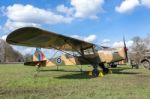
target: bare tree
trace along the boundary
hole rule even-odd
[[[23,57],[22,54],[12,48],[12,46],[11,46],[3,40],[1,38],[0,40],[0,61],[3,62],[22,62],[23,61]]]
[[[146,44],[148,50],[149,48],[150,50],[150,33],[144,40]]]
[[[133,59],[135,63],[139,64],[143,58],[144,56],[145,50],[147,50],[148,46],[147,47],[148,41],[145,39],[143,39],[137,36],[138,37],[135,37],[131,40],[133,40],[133,44],[131,48],[130,58],[132,61]]]
[[[5,53],[4,48],[4,42],[1,38],[0,41],[0,61],[3,62],[4,62],[4,51]]]
[[[25,54],[24,57],[24,62],[29,62],[33,60],[33,55],[29,54]]]

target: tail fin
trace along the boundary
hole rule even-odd
[[[44,60],[45,57],[41,50],[41,48],[36,48],[35,52],[33,56],[33,61],[39,61]]]
[[[127,49],[125,41],[125,37],[123,37],[124,49],[125,58],[125,62],[128,62],[128,52],[127,54],[128,49]]]

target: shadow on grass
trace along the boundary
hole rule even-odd
[[[133,74],[141,74],[137,72],[127,72],[122,70],[127,70],[132,68],[114,68],[116,69],[113,68],[111,69],[113,74],[130,74],[128,75]]]
[[[89,79],[94,77],[88,75],[88,71],[83,71],[85,72],[81,72],[74,74],[69,74],[57,77],[54,78],[63,79]],[[132,72],[125,72],[122,70],[131,69],[129,68],[124,68],[126,69],[120,68],[114,68],[116,69],[112,69],[112,73],[115,74],[119,74],[130,75],[134,74],[132,75],[138,74],[140,73]]]
[[[50,72],[50,71],[54,72],[52,71],[57,72],[57,71],[60,72],[82,72],[80,71],[68,70],[60,69],[56,70],[58,69],[53,69],[49,70],[40,70],[40,72]]]
[[[48,70],[40,70],[40,72],[59,72],[57,73],[62,72],[71,72],[68,74],[66,74],[56,77],[53,78],[62,79],[87,79],[94,78],[92,76],[88,75],[89,71],[82,71],[82,73],[79,69],[78,71],[76,70],[71,70],[57,69],[59,70],[55,69],[52,69]],[[123,70],[125,70],[132,69],[130,68],[123,68],[120,67],[116,68],[111,68],[113,74],[118,74],[131,75],[140,74],[136,72],[128,72]]]
[[[141,73],[133,72],[116,72],[112,74],[126,74],[130,75],[135,74],[139,74]]]
[[[57,77],[54,78],[61,79],[89,79],[93,77],[88,75],[88,71],[83,71],[85,72],[81,72],[74,74],[69,74]]]
[[[53,76],[54,78],[61,79],[89,79],[93,77],[89,75],[88,76],[89,71],[85,71],[75,70],[71,70],[57,69],[59,70],[55,69],[50,69],[52,70],[40,70],[39,74],[40,73],[44,72],[42,73],[47,72],[52,72],[57,73],[58,71],[58,75],[60,73],[66,73],[68,74],[64,74],[57,76]],[[49,75],[43,75],[45,76],[41,75],[37,75],[40,77],[45,77],[46,76],[47,77]]]

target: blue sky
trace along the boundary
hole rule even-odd
[[[134,36],[146,37],[150,32],[150,0],[0,0],[0,38],[4,38],[12,31],[20,27],[27,26],[34,26],[42,28],[51,31],[57,32],[57,33],[75,37],[81,39],[99,44],[102,42],[106,42],[110,44],[107,45],[116,45],[121,43],[123,35],[126,37],[127,43],[132,43],[131,40]]]

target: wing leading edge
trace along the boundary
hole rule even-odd
[[[48,48],[50,49],[52,48],[60,50],[70,51],[74,51],[82,49],[84,49],[94,46],[94,44],[77,39],[70,37],[59,34],[52,32],[46,31],[38,28],[32,27],[25,27],[18,29],[14,31],[9,34],[6,40],[9,44],[25,46],[34,47],[44,48]]]

